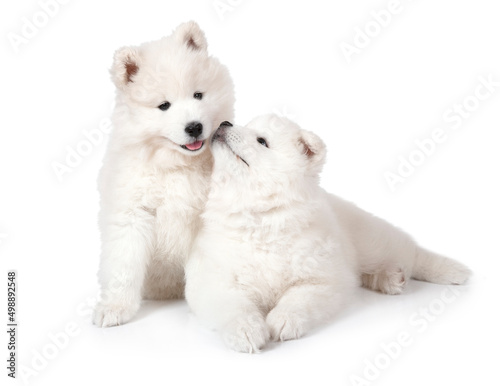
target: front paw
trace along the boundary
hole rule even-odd
[[[291,312],[286,312],[275,307],[267,316],[266,322],[270,329],[271,337],[274,341],[281,341],[297,339],[304,335],[304,324],[299,316]]]
[[[137,312],[139,308],[140,304],[138,301],[133,303],[126,304],[122,303],[111,303],[107,304],[99,303],[95,307],[93,315],[93,322],[96,326],[101,327],[110,327],[120,325],[128,322]]]
[[[256,315],[252,316],[243,316],[235,319],[226,325],[222,333],[225,342],[227,346],[236,351],[247,353],[258,353],[263,346],[265,345],[269,338],[269,331],[264,319],[261,315]]]

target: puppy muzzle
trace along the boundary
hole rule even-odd
[[[223,121],[215,132],[212,137],[212,143],[215,141],[225,142],[225,140],[226,134],[228,129],[233,126],[230,122],[226,121]]]

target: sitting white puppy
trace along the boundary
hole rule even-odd
[[[420,248],[408,235],[390,224],[323,190],[319,185],[319,175],[326,156],[325,144],[315,134],[301,129],[291,121],[273,116],[263,116],[254,120],[245,127],[235,127],[225,121],[214,135],[212,142],[215,161],[210,194],[203,217],[204,225],[196,240],[186,268],[186,298],[194,313],[208,323],[210,327],[220,330],[226,343],[233,349],[244,352],[257,352],[269,339],[282,340],[298,338],[313,327],[331,317],[360,283],[369,288],[390,294],[400,293],[409,277],[444,284],[462,284],[470,274],[469,269],[455,261]]]
[[[117,90],[112,132],[99,179],[101,206],[99,217],[102,246],[99,279],[101,286],[101,299],[95,308],[93,322],[100,327],[110,327],[128,322],[137,312],[143,299],[161,299],[178,298],[184,295],[184,265],[200,224],[199,216],[203,209],[208,192],[212,163],[212,156],[207,142],[221,122],[233,116],[234,93],[233,84],[226,67],[208,53],[205,35],[195,22],[182,23],[170,36],[138,46],[123,47],[115,53],[111,74]]]

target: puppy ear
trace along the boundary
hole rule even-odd
[[[300,150],[302,154],[307,160],[310,167],[309,169],[312,173],[316,174],[320,172],[325,162],[326,158],[326,146],[322,139],[318,136],[310,131],[302,130],[298,141]]]
[[[110,70],[113,81],[118,88],[123,89],[130,83],[134,81],[132,80],[139,70],[140,66],[140,56],[136,47],[122,47],[115,52],[114,57],[114,61],[111,70]]]
[[[178,26],[174,32],[175,38],[188,48],[194,51],[207,51],[207,47],[208,45],[204,33],[196,22],[192,21],[181,24]]]

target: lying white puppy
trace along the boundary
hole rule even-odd
[[[313,327],[331,317],[339,308],[352,290],[361,283],[369,288],[391,294],[399,294],[409,278],[444,284],[462,284],[469,276],[471,271],[462,264],[419,247],[408,235],[388,223],[325,191],[319,185],[319,174],[325,159],[325,144],[315,134],[301,129],[291,121],[273,116],[263,116],[254,120],[245,127],[234,127],[227,121],[214,134],[212,142],[215,161],[210,194],[203,217],[204,225],[197,238],[186,268],[186,298],[194,313],[208,323],[210,327],[220,330],[226,343],[233,349],[244,352],[257,352],[269,339],[282,340],[298,338]]]

